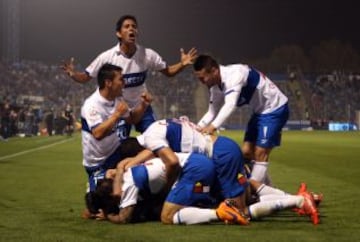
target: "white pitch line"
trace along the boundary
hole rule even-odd
[[[57,142],[47,145],[31,149],[16,153],[13,154],[0,157],[0,161],[3,160],[14,157],[29,153],[40,150],[44,149],[60,144],[67,142],[73,139],[74,138],[69,138],[71,139],[68,139]]]

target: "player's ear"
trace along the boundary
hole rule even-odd
[[[220,71],[219,68],[213,67],[211,69],[211,73],[214,75],[218,76]]]
[[[117,30],[116,35],[120,40],[122,37],[122,36],[120,32],[118,31]]]
[[[112,83],[112,80],[110,79],[105,79],[105,83],[104,81],[105,85],[105,86],[110,87],[111,87]]]

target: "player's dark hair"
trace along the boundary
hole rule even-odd
[[[116,24],[116,31],[119,31],[121,28],[124,22],[124,21],[129,19],[134,21],[136,25],[138,25],[136,17],[132,15],[124,15],[120,17]]]
[[[132,15],[124,15],[120,17],[116,24],[116,31],[118,32],[120,31],[123,24],[125,20],[133,20],[135,22],[136,26],[138,25],[136,17]],[[121,38],[119,36],[118,38],[119,42],[121,42]]]
[[[91,214],[97,214],[99,209],[100,209],[100,205],[97,199],[96,198],[95,193],[92,191],[85,193],[85,203],[87,208]]]
[[[113,180],[111,179],[105,178],[98,181],[94,194],[96,200],[100,209],[102,209],[105,215],[110,214],[115,214],[119,213],[118,202],[119,202],[113,195],[112,197],[113,185]]]
[[[133,157],[137,155],[140,152],[145,149],[144,147],[140,145],[137,139],[133,137],[128,137],[126,140],[122,141],[121,145],[120,146],[120,153],[122,158]]]
[[[206,71],[210,71],[212,67],[216,67],[217,68],[219,66],[216,60],[212,57],[208,55],[199,55],[196,59],[193,65],[193,67],[195,71],[201,71],[204,67]]]
[[[97,76],[98,84],[100,90],[104,88],[105,86],[105,80],[113,80],[113,79],[115,76],[115,72],[121,72],[122,70],[122,68],[121,67],[110,64],[104,64],[100,69]]]

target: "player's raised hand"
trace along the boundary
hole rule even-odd
[[[180,49],[181,57],[181,62],[183,66],[189,65],[193,64],[195,60],[197,57],[197,48],[196,50],[193,46],[186,54],[183,48]]]
[[[123,101],[120,101],[116,107],[115,112],[117,112],[120,118],[121,116],[125,117],[129,116],[130,109],[127,103],[128,102],[126,102],[122,100]]]
[[[61,67],[63,70],[64,71],[71,77],[73,76],[75,71],[75,67],[74,63],[75,61],[74,57],[71,57],[70,60],[64,61],[62,63]]]

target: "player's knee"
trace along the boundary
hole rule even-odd
[[[267,148],[257,147],[255,150],[255,160],[258,161],[268,161],[269,156],[271,149]]]
[[[242,154],[243,152],[243,157],[246,159],[250,160],[254,159],[254,156],[252,147],[248,145],[243,145],[241,148]]]

